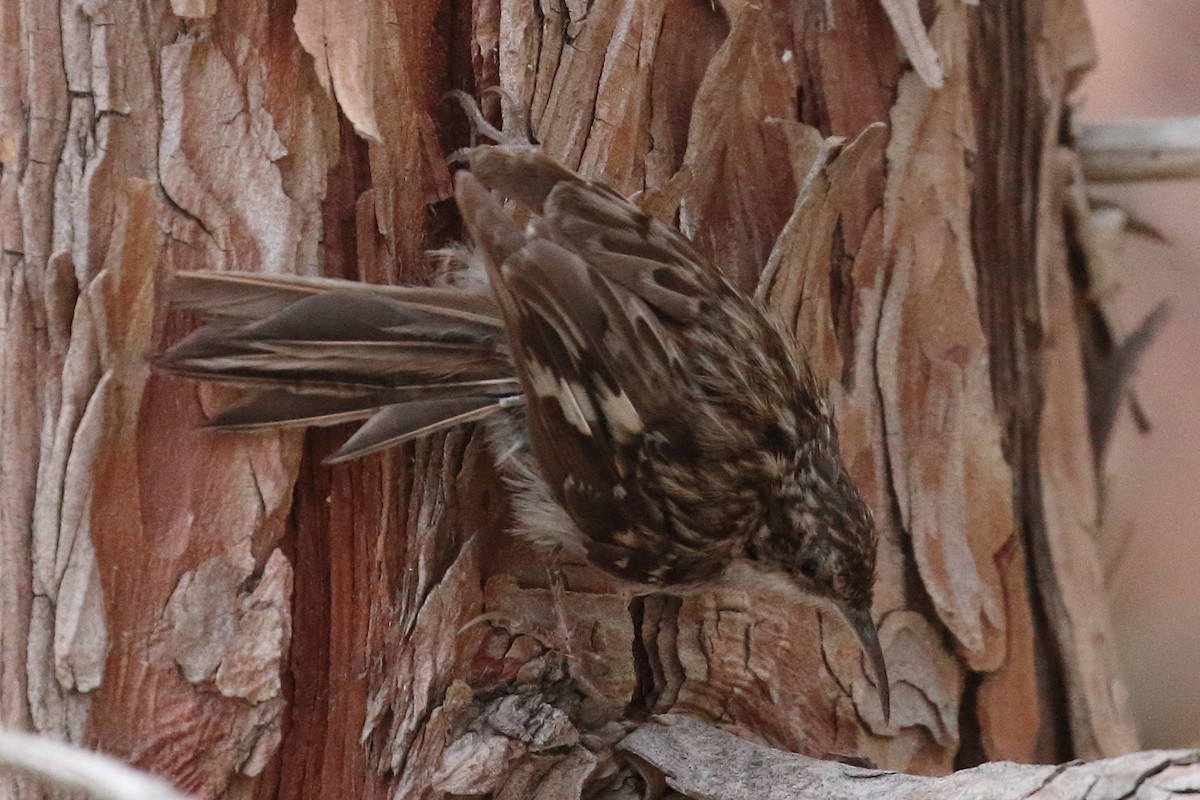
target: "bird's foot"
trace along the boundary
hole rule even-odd
[[[453,90],[446,93],[445,97],[457,100],[467,116],[470,127],[471,143],[469,147],[460,149],[451,154],[448,160],[450,164],[463,163],[467,153],[478,145],[480,139],[485,139],[497,145],[515,147],[536,147],[538,143],[532,131],[528,110],[515,96],[502,87],[496,86],[482,90],[482,96],[495,95],[502,100],[502,129],[497,128],[485,118],[478,100],[462,90]]]

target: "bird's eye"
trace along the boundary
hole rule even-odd
[[[807,558],[800,566],[800,573],[805,577],[809,579],[815,578],[819,569],[819,562],[814,558]]]
[[[746,557],[753,562],[759,560],[760,552],[759,554],[758,546],[753,542],[748,542],[745,549]]]

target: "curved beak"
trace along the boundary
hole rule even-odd
[[[840,609],[855,632],[872,667],[884,717],[885,723],[890,723],[890,689],[882,650],[879,642],[877,630],[869,609],[860,609],[844,606]]]

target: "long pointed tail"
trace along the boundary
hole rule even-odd
[[[208,423],[219,428],[264,429],[308,425],[330,425],[357,419],[369,419],[329,461],[341,461],[371,453],[453,425],[478,420],[522,401],[520,384],[510,361],[503,323],[489,294],[449,289],[379,286],[339,280],[232,273],[185,272],[175,275],[173,306],[200,312],[208,323],[154,359],[157,367],[181,376],[238,386],[248,391],[242,401],[214,416]]]

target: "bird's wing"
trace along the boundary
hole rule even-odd
[[[654,220],[607,187],[588,182],[535,151],[482,147],[467,156],[472,170],[456,176],[456,196],[473,238],[482,251],[530,407],[528,416],[534,450],[548,484],[595,545],[619,548],[607,562],[627,556],[645,559],[628,571],[646,573],[658,568],[654,554],[670,547],[669,523],[644,457],[649,440],[675,428],[685,438],[691,387],[677,328],[694,322],[721,281],[680,234]],[[532,216],[522,225],[488,188],[525,206]],[[633,541],[632,535],[652,536],[657,531],[660,541]],[[642,574],[635,577],[652,582],[655,576]]]

